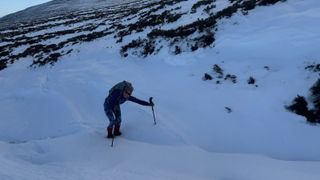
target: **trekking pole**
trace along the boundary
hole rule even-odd
[[[111,143],[111,147],[113,147],[114,143],[114,136],[112,136],[112,137],[111,141],[112,139]],[[113,133],[114,125],[113,127],[112,125],[112,135]]]
[[[114,141],[114,137],[112,137],[111,147],[113,147]]]
[[[156,119],[154,111],[154,106],[152,106],[153,117],[154,121],[154,125],[156,125]],[[149,97],[151,98],[149,100],[150,104],[153,104],[153,100],[152,102],[153,97]]]

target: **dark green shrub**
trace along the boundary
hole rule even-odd
[[[249,0],[251,1],[246,1],[242,3],[242,8],[244,11],[248,11],[254,9],[256,6],[256,0]]]
[[[305,68],[305,69],[313,72],[320,72],[320,64],[312,64],[314,65],[310,65],[306,67]]]
[[[306,117],[307,121],[313,123],[317,122],[313,111],[308,109],[308,104],[304,97],[298,95],[293,101],[293,103],[289,106],[285,107],[290,111],[296,113],[298,115],[300,115]]]
[[[255,84],[255,80],[256,81],[253,77],[250,77],[247,82],[249,83],[247,84]]]
[[[284,2],[287,0],[261,0],[258,4],[258,5],[263,6],[272,5],[278,2]]]
[[[191,11],[191,13],[196,13],[196,10],[200,7],[206,5],[208,5],[214,2],[214,0],[201,0],[197,2],[192,6]]]
[[[224,74],[224,73],[223,69],[219,66],[220,65],[214,64],[213,69],[213,71],[219,75],[218,78],[222,78]]]
[[[229,80],[234,83],[238,82],[237,81],[237,79],[236,75],[227,74],[225,78],[223,79],[225,80]]]
[[[214,78],[212,76],[206,73],[205,73],[202,79],[205,81],[208,80],[212,80]]]
[[[181,48],[179,46],[175,46],[175,51],[174,52],[176,55],[181,53]]]
[[[7,62],[4,60],[0,60],[0,71],[6,68],[7,66]]]
[[[314,105],[314,112],[318,122],[320,122],[320,80],[319,78],[316,82],[310,89],[312,101]]]

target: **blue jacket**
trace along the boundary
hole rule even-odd
[[[122,104],[128,100],[136,103],[142,105],[146,106],[150,106],[150,103],[139,99],[133,96],[129,96],[129,97],[127,100],[123,95],[123,90],[116,89],[111,93],[108,96],[105,100],[104,104],[104,108],[114,110],[117,106],[117,108]]]

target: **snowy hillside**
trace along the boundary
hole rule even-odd
[[[28,23],[33,22],[37,20],[42,20],[47,18],[51,18],[53,16],[68,16],[71,14],[76,14],[90,10],[96,10],[106,8],[115,5],[119,4],[119,0],[52,0],[52,1],[42,4],[28,8],[25,10],[10,14],[2,18],[1,17],[0,26],[10,26],[13,24]],[[124,3],[129,3],[137,0],[121,0],[121,3],[126,4]]]
[[[289,0],[285,1],[271,0],[204,0],[126,1],[122,4],[115,1],[84,0],[77,6],[67,5],[72,1],[56,0],[39,6],[44,12],[53,10],[54,4],[59,3],[59,14],[50,14],[50,18],[37,18],[32,7],[15,15],[35,14],[31,19],[1,19],[0,42],[0,180],[62,179],[66,180],[91,179],[130,180],[143,179],[164,179],[271,180],[296,179],[319,180],[320,144],[316,138],[320,136],[319,125],[307,123],[306,118],[293,113],[286,109],[297,95],[306,97],[310,109],[316,107],[309,90],[319,78],[320,55],[319,50],[320,38],[319,34],[320,0]],[[150,97],[154,97],[157,125],[153,124],[152,109],[129,102],[122,105],[122,136],[115,138],[114,147],[110,147],[111,141],[105,138],[108,120],[103,111],[103,102],[110,88],[122,80],[131,81],[135,88],[134,96],[146,100]],[[20,25],[13,22],[25,22]]]

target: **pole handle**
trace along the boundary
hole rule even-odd
[[[154,111],[154,107],[152,106],[153,117],[154,121],[154,125],[158,124],[156,123],[156,119]],[[149,99],[150,105],[152,103],[153,105],[153,100],[152,102],[153,97],[150,97]]]
[[[150,97],[149,100],[150,103],[153,103],[152,99],[154,98],[152,97]]]
[[[114,143],[114,137],[112,137],[111,147],[113,147]]]

